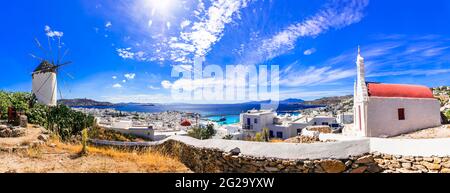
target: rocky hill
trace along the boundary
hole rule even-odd
[[[62,104],[66,105],[70,107],[78,107],[95,106],[111,106],[114,104],[107,102],[101,102],[89,99],[60,99],[62,100],[58,100],[58,104]]]
[[[433,88],[433,94],[440,100],[441,104],[441,110],[443,120],[444,118],[444,123],[450,123],[450,86],[441,86],[439,87]]]
[[[351,112],[353,107],[353,95],[348,95],[346,96],[340,96],[326,97],[311,101],[305,101],[304,105],[305,104],[310,105],[325,105],[327,106],[319,111],[323,111],[328,113],[337,114],[341,112]]]

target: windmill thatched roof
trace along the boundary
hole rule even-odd
[[[33,72],[34,73],[40,73],[51,72],[55,72],[55,65],[52,64],[45,60],[41,62],[38,66]]]

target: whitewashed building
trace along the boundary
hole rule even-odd
[[[111,125],[100,125],[101,127],[118,132],[125,134],[127,134],[139,137],[146,139],[154,140],[155,138],[155,133],[153,127],[154,126],[143,127],[145,126],[134,126],[132,121],[128,120],[114,120],[114,121],[109,124]]]
[[[354,117],[353,113],[352,113],[346,112],[348,113],[341,113],[337,114],[337,123],[342,124],[350,124],[354,122]]]
[[[385,137],[394,136],[415,131],[421,129],[438,126],[441,124],[440,111],[440,104],[438,100],[434,98],[433,94],[430,88],[424,86],[416,85],[387,84],[381,83],[373,83],[365,81],[364,59],[361,55],[358,48],[357,65],[357,77],[354,89],[354,123],[353,128],[344,130],[345,135],[369,137]]]
[[[264,128],[268,128],[270,138],[286,139],[297,136],[303,131],[301,130],[308,126],[315,125],[326,125],[328,126],[336,123],[336,118],[328,116],[317,116],[313,117],[297,116],[278,116],[275,112],[267,110],[252,110],[241,114],[240,117],[242,128],[242,134],[243,138],[248,137],[253,137],[257,132],[262,132]]]

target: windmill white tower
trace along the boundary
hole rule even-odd
[[[49,63],[44,60],[40,64],[32,73],[32,92],[35,96],[38,101],[39,102],[45,105],[52,106],[57,106],[57,83],[56,70],[54,65]]]
[[[61,93],[57,86],[57,74],[59,69],[63,66],[72,63],[70,62],[60,63],[64,57],[68,53],[67,49],[61,58],[60,52],[61,48],[60,37],[58,37],[58,47],[56,64],[52,56],[50,40],[49,38],[49,51],[45,50],[37,39],[35,39],[37,46],[51,59],[43,59],[31,54],[32,57],[37,59],[41,62],[32,73],[32,93],[36,98],[38,102],[48,106],[57,106],[57,97],[58,89]]]

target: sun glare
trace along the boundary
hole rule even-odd
[[[152,15],[157,14],[162,15],[164,16],[169,14],[173,9],[177,0],[143,0],[143,6],[148,9],[152,11],[151,12]]]

